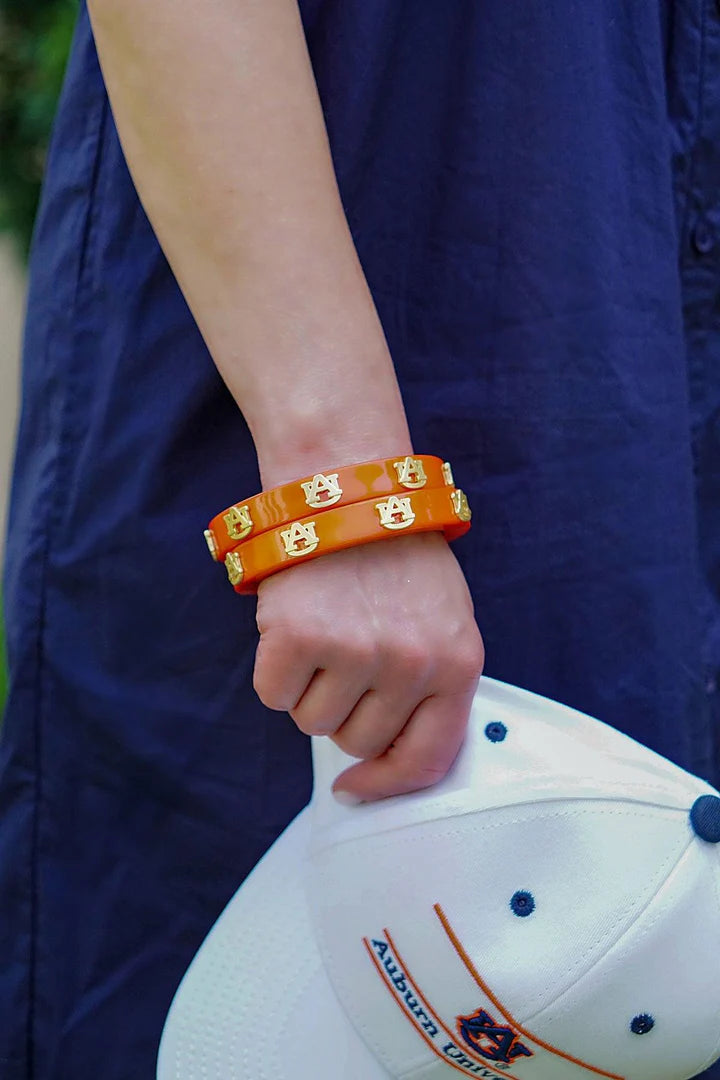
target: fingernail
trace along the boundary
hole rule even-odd
[[[338,803],[345,806],[355,806],[360,804],[363,800],[358,796],[345,790],[333,790],[332,794]]]

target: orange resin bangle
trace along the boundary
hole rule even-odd
[[[450,463],[432,455],[410,455],[362,462],[324,473],[320,472],[260,493],[241,503],[233,505],[212,519],[204,534],[212,557],[220,562],[242,541],[282,524],[288,523],[311,513],[376,497],[427,487],[453,486],[454,482]]]
[[[230,581],[236,592],[243,594],[257,593],[257,584],[266,577],[292,565],[352,546],[389,539],[414,532],[443,531],[448,542],[458,538],[470,528],[471,511],[465,494],[457,488],[435,487],[401,495],[391,493],[386,500],[371,499],[336,507],[318,514],[303,517],[244,541],[226,555],[225,564]]]

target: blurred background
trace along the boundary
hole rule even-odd
[[[7,504],[18,411],[20,351],[26,289],[26,267],[51,128],[68,53],[77,9],[77,0],[0,0],[0,559],[4,550]],[[6,682],[4,636],[0,620],[0,711],[5,700]]]

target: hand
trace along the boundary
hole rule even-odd
[[[371,800],[432,786],[444,777],[462,745],[473,698],[484,664],[484,648],[464,574],[444,535],[434,531],[360,545],[329,554],[276,573],[259,584],[256,622],[261,636],[256,655],[253,685],[262,702],[271,709],[286,711],[305,734],[330,736],[344,752],[364,760],[343,771],[332,791],[347,803]]]

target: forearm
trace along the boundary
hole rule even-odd
[[[326,466],[411,450],[411,443],[396,377],[380,322],[357,257],[338,192],[322,113],[295,0],[89,0],[88,6],[103,73],[120,139],[139,196],[214,360],[247,421],[255,443],[264,487]]]

